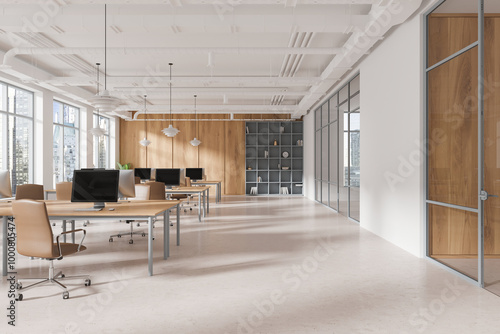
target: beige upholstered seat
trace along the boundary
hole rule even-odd
[[[19,254],[26,256],[46,259],[50,261],[49,273],[49,277],[24,288],[19,280],[17,285],[18,291],[17,299],[22,301],[23,297],[21,292],[44,283],[50,283],[55,284],[63,289],[63,298],[66,299],[70,297],[66,287],[57,280],[60,279],[85,278],[85,286],[91,285],[89,275],[65,277],[61,272],[54,275],[54,269],[53,260],[59,260],[68,255],[82,251],[87,248],[82,245],[85,235],[85,230],[80,229],[72,231],[64,232],[56,237],[54,244],[54,238],[50,224],[45,203],[29,200],[17,200],[12,203],[12,207],[17,233],[17,249]],[[72,233],[74,232],[83,232],[83,237],[79,244],[59,242],[59,238],[62,234]]]
[[[71,201],[72,186],[72,182],[61,182],[56,184],[56,199],[59,200],[67,201]]]
[[[18,200],[26,199],[37,200],[44,200],[44,192],[43,187],[42,185],[32,184],[23,184],[25,185],[20,185],[16,187],[16,195],[15,199]]]

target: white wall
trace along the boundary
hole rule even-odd
[[[303,190],[304,196],[312,200],[316,199],[315,198],[315,184],[314,175],[315,169],[314,161],[315,157],[314,146],[315,135],[314,122],[314,112],[310,112],[305,116],[303,118],[304,139],[303,168],[303,180],[304,188]]]
[[[421,17],[418,16],[400,26],[360,64],[361,84],[361,226],[417,256],[424,256],[423,233],[423,172],[421,147],[423,119],[422,102],[422,81],[421,48],[422,44]]]

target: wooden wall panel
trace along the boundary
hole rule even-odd
[[[168,126],[168,122],[148,122],[148,128],[149,130],[148,139],[153,142],[148,146],[148,167],[161,168],[172,168],[173,166],[172,162],[173,142],[172,138],[166,136],[160,131],[164,128]]]
[[[199,147],[199,162],[198,167],[201,167],[205,169],[205,174],[208,180],[222,180],[222,190],[224,190],[225,183],[224,180],[224,163],[225,153],[224,148],[225,134],[224,136],[225,129],[224,127],[225,121],[215,121],[211,122],[207,121],[199,122],[199,132],[202,143]],[[211,187],[210,194],[211,198],[215,198],[215,187]]]
[[[126,121],[120,119],[120,158],[118,162],[123,164],[127,163],[131,163],[133,167],[145,167],[145,151],[139,143],[140,140],[144,138],[144,126],[142,122],[138,122]]]
[[[194,147],[189,143],[194,137],[196,133],[195,128],[195,122],[183,121],[174,121],[172,125],[181,131],[173,138],[173,168],[179,168],[194,167],[198,166],[198,147]]]
[[[233,195],[244,194],[245,192],[245,172],[246,168],[245,163],[245,122],[231,121],[233,122],[225,122],[225,173],[224,177],[225,181],[225,193]]]

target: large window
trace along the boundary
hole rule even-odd
[[[316,166],[315,171],[316,200],[359,222],[360,154],[360,81],[359,74],[337,92],[319,108],[315,112],[315,162]]]
[[[110,135],[109,137],[110,129],[110,119],[106,117],[100,115],[94,114],[93,119],[93,126],[96,127],[98,126],[105,130],[105,134],[101,136],[94,137],[94,166],[98,168],[110,168],[109,164],[110,156],[110,148],[109,150],[110,142]]]
[[[17,185],[20,185],[33,182],[33,122],[34,98],[33,93],[5,83],[0,83],[0,137],[2,144],[0,148],[0,169],[5,170],[10,170],[12,179],[12,191],[15,193]]]
[[[79,108],[57,101],[53,101],[53,136],[54,182],[59,182],[72,181],[74,170],[79,168],[79,122],[80,112]]]

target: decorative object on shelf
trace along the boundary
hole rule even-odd
[[[248,166],[250,167],[247,167],[247,170],[252,170],[252,167]]]
[[[259,175],[257,181],[260,182],[262,182],[262,177],[260,176]]]
[[[273,145],[276,146],[278,145],[277,139],[274,139]]]
[[[269,157],[269,151],[265,150],[264,153],[264,157],[267,158]]]
[[[100,127],[100,113],[98,108],[96,109],[97,113],[97,125],[88,131],[95,136],[102,136],[106,134],[106,130]],[[97,80],[96,81],[96,90],[97,94],[95,95],[99,95],[99,67],[100,63],[96,63]]]
[[[289,194],[288,187],[280,187],[280,194]]]
[[[280,132],[281,134],[284,133],[285,127],[284,126],[280,126]]]
[[[201,141],[197,139],[198,133],[198,124],[197,120],[196,105],[196,99],[197,95],[194,95],[194,102],[195,120],[195,128],[196,135],[193,140],[190,141],[191,145],[197,147],[195,146],[199,146],[201,143]]]
[[[172,126],[172,67],[173,63],[169,63],[170,71],[170,76],[169,74],[170,79],[169,86],[169,94],[170,98],[169,102],[170,106],[170,123],[168,127],[163,129],[162,131],[166,136],[171,137],[175,137],[180,131]]]
[[[287,170],[290,168],[288,166],[284,166],[283,165],[282,170]]]
[[[281,168],[281,164],[279,162],[277,166],[278,168],[279,170]]]
[[[250,190],[250,195],[257,195],[257,187],[251,187]]]
[[[303,146],[303,141],[304,140],[301,139],[297,140],[297,146]]]
[[[105,3],[104,19],[104,41],[105,39],[104,48],[104,78],[105,82],[104,87],[104,91],[101,93],[98,92],[94,97],[89,100],[90,104],[95,108],[103,112],[113,112],[121,103],[120,99],[117,98],[110,95],[109,91],[107,89],[107,36],[106,32],[107,22],[107,6]]]
[[[143,146],[146,147],[151,144],[151,141],[147,139],[147,103],[146,98],[147,100],[147,95],[144,95],[144,110],[145,120],[144,119],[145,126],[145,138],[138,142]],[[146,150],[146,154],[147,156],[147,152]],[[147,158],[146,156],[146,160],[147,162]]]
[[[246,126],[246,133],[249,134],[250,132],[249,133],[249,128],[250,127]]]
[[[289,152],[287,151],[283,151],[282,153],[282,157],[286,159],[287,158],[289,157]]]

